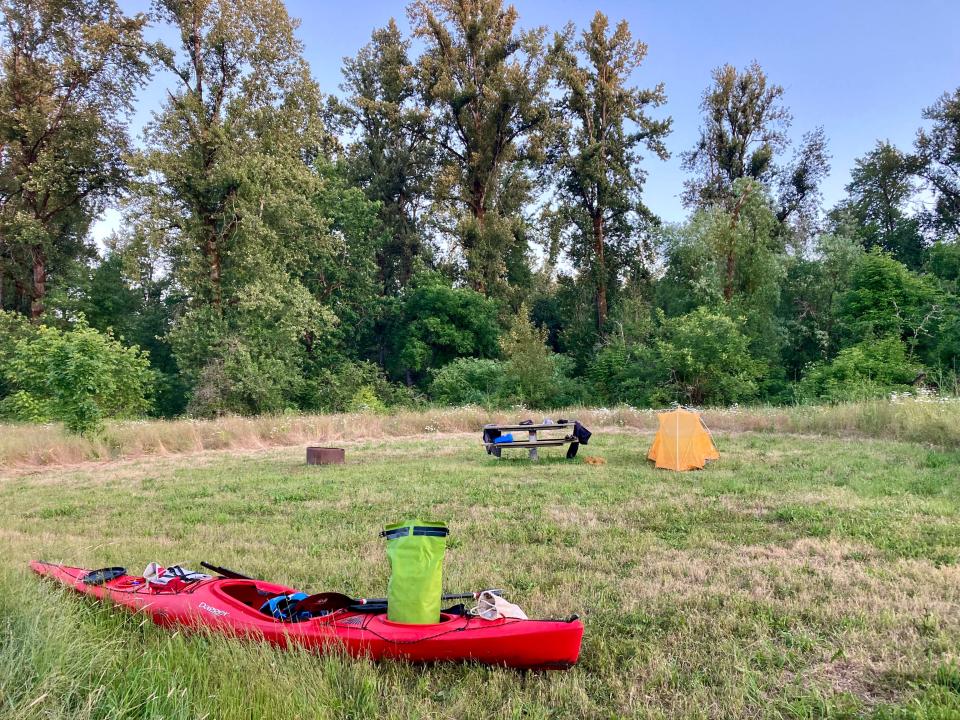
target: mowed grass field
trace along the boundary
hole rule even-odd
[[[338,467],[306,467],[302,447],[219,452],[5,471],[0,478],[0,716],[7,718],[467,718],[784,717],[960,718],[960,451],[918,443],[761,433],[716,433],[722,459],[704,471],[680,474],[654,470],[644,461],[651,434],[593,427],[598,433],[580,454],[604,458],[603,465],[564,461],[561,450],[544,450],[539,465],[517,458],[498,462],[484,454],[475,433],[346,443],[348,464]],[[443,519],[452,527],[443,583],[451,591],[499,586],[534,618],[581,613],[586,629],[580,665],[567,672],[526,673],[471,665],[416,666],[319,656],[198,635],[172,634],[53,588],[31,576],[25,565],[32,557],[96,567],[121,563],[137,573],[151,560],[195,566],[205,560],[312,591],[335,590],[364,595],[384,595],[389,569],[379,531],[384,524],[411,517]]]

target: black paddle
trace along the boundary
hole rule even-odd
[[[252,578],[228,569],[213,565],[201,560],[200,565],[205,568],[215,572],[225,578],[234,579],[251,580]]]

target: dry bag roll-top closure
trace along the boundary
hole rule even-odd
[[[391,566],[391,575],[388,585],[388,600],[387,613],[389,621],[407,624],[434,624],[440,621],[442,586],[442,568],[447,536],[450,532],[444,523],[423,521],[419,520],[389,525],[380,535],[387,540],[387,553]]]

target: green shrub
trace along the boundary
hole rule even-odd
[[[522,305],[514,319],[510,328],[500,342],[502,351],[507,360],[505,368],[508,380],[508,392],[517,402],[532,407],[545,407],[550,405],[554,394],[555,366],[551,349],[546,345],[547,331],[537,327],[531,322],[526,305]]]
[[[587,372],[596,396],[604,402],[613,404],[624,403],[638,407],[679,402],[700,405],[724,405],[756,398],[765,365],[750,354],[750,340],[743,331],[743,322],[702,307],[683,316],[668,319],[661,317],[661,327],[642,342],[628,342],[617,336],[598,349]]]
[[[333,368],[324,368],[307,378],[304,392],[300,400],[301,407],[308,411],[331,412],[348,412],[366,409],[380,411],[392,407],[407,407],[417,404],[418,398],[411,389],[390,382],[379,366],[370,362],[344,362]]]
[[[303,285],[282,277],[265,277],[247,286],[236,302],[222,309],[200,306],[191,309],[178,319],[168,336],[179,367],[192,388],[188,409],[190,415],[210,417],[231,413],[242,414],[277,413],[297,408],[297,399],[305,392],[305,369],[313,355],[322,357],[329,353],[337,318],[325,307],[320,305]]]
[[[487,406],[495,406],[501,402],[503,389],[505,382],[505,367],[503,362],[478,358],[460,358],[435,371],[430,388],[430,396],[436,402],[446,405],[460,405],[473,404]]]
[[[742,330],[742,323],[702,307],[683,316],[666,321],[662,330],[663,339],[657,343],[657,354],[662,367],[669,372],[669,377],[657,399],[662,402],[672,400],[699,405],[709,404],[718,405],[747,401],[755,398],[758,392],[758,379],[763,376],[764,365],[750,355],[749,340]]]
[[[940,279],[946,289],[953,293],[960,292],[960,238],[952,242],[936,241],[929,251],[928,270]]]
[[[23,314],[0,310],[0,401],[14,392],[15,388],[11,386],[3,371],[13,359],[16,349],[17,343],[22,340],[36,335],[36,327],[31,324]]]
[[[533,408],[561,407],[582,403],[586,398],[583,384],[573,379],[574,362],[571,358],[553,353],[546,344],[546,330],[539,329],[530,322],[526,307],[522,306],[509,331],[500,342],[506,361],[475,358],[460,358],[435,371],[430,388],[431,399],[439,403],[449,405],[475,404],[490,407],[518,404]]]
[[[358,389],[348,404],[346,410],[349,412],[371,412],[378,413],[386,411],[386,407],[382,400],[378,397],[373,387],[369,385],[364,385]]]
[[[576,363],[574,359],[565,355],[552,354],[551,359],[553,368],[551,392],[545,399],[544,407],[559,408],[585,404],[590,404],[593,399],[586,384],[574,376]]]
[[[636,407],[650,406],[670,377],[661,360],[653,343],[627,343],[617,339],[598,349],[587,373],[597,398],[608,404],[626,404]]]
[[[16,341],[2,368],[5,383],[10,391],[0,408],[3,414],[13,419],[34,422],[62,421],[71,432],[88,433],[99,429],[104,418],[137,416],[147,411],[154,378],[146,354],[136,347],[126,347],[110,335],[91,329],[82,319],[73,329],[65,332],[42,324]]]
[[[921,368],[908,357],[904,343],[894,335],[878,339],[868,339],[844,349],[829,363],[816,363],[811,366],[799,384],[798,393],[801,399],[807,401],[827,401],[833,403],[882,397],[896,391],[908,391]]]
[[[932,357],[945,317],[943,310],[953,305],[932,277],[914,273],[898,261],[880,252],[872,252],[864,255],[857,263],[851,277],[851,287],[838,300],[838,317],[847,334],[848,341],[857,342],[888,334],[895,334],[921,357]]]
[[[403,295],[401,302],[388,322],[387,343],[389,350],[388,368],[394,377],[419,382],[428,376],[431,370],[442,367],[460,357],[496,357],[498,349],[497,303],[470,289],[450,287],[448,281],[435,273],[426,273],[417,277]]]

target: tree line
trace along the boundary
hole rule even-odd
[[[842,202],[825,209],[818,187],[830,170],[827,136],[812,127],[795,143],[786,93],[758,64],[716,67],[702,96],[700,136],[683,154],[685,221],[666,225],[643,203],[647,167],[666,158],[671,124],[667,88],[644,75],[645,43],[598,11],[587,28],[524,28],[516,9],[498,0],[415,0],[407,9],[409,36],[392,20],[343,63],[339,94],[326,93],[313,78],[282,0],[155,0],[149,14],[126,15],[113,0],[1,0],[0,40],[0,413],[23,420],[64,419],[81,430],[107,415],[348,410],[425,402],[556,405],[844,401],[909,390],[918,383],[956,393],[960,332],[960,87],[932,100],[911,148],[880,142],[856,162]],[[164,100],[135,144],[128,125],[138,95],[156,74],[164,84]],[[90,226],[111,203],[122,207],[122,224],[101,250],[91,241]],[[151,24],[171,41],[147,41]]]

